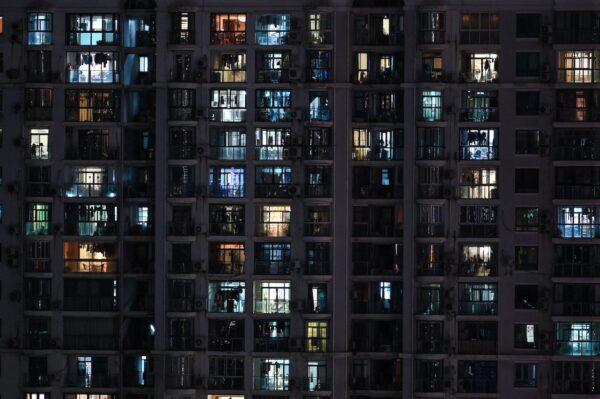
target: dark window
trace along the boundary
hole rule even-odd
[[[519,207],[515,209],[515,230],[521,232],[534,232],[539,230],[539,208]]]
[[[535,38],[539,37],[540,33],[540,14],[517,14],[516,17],[517,21],[516,36],[518,38]]]
[[[537,285],[516,285],[515,288],[515,309],[522,309],[529,310],[538,308],[538,289]]]
[[[516,130],[516,143],[515,154],[522,155],[539,154],[540,150],[540,130]]]
[[[539,248],[536,246],[515,246],[515,269],[523,271],[528,270],[538,270],[538,260]]]
[[[536,52],[517,52],[516,55],[516,77],[540,77],[540,53]]]
[[[534,115],[538,115],[540,106],[539,96],[539,92],[535,91],[525,91],[521,92],[516,92],[516,114],[521,116]]]
[[[537,383],[536,384],[537,371],[538,367],[537,363],[515,363],[515,376],[514,385],[515,387],[532,388],[536,387]]]
[[[515,193],[539,193],[539,169],[515,169]]]

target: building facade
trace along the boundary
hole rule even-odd
[[[591,398],[600,395],[600,145],[600,3],[590,0],[428,0],[241,1],[106,0],[102,2],[2,0],[0,12],[0,398],[48,399],[481,398]]]

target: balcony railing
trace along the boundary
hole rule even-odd
[[[127,387],[136,387],[140,388],[149,387],[154,387],[155,375],[152,371],[134,371],[126,370],[123,376],[124,386]]]
[[[244,376],[242,375],[240,376],[229,376],[225,377],[219,376],[220,377],[213,376],[209,376],[208,381],[208,389],[231,390],[242,390],[244,387]]]
[[[458,378],[458,391],[462,393],[495,393],[497,390],[497,382],[495,381],[479,379],[474,379],[472,378],[466,379]]]
[[[586,278],[593,277],[600,277],[600,263],[597,264],[593,263],[585,263],[567,262],[555,261],[554,266],[554,277],[582,277]]]
[[[64,296],[64,311],[77,311],[100,312],[116,312],[118,308],[117,298],[115,297],[70,296]]]
[[[64,269],[65,273],[115,273],[118,269],[118,261],[106,259],[107,260],[85,259],[65,259],[64,264]]]
[[[245,228],[245,224],[242,220],[242,222],[215,223],[209,223],[209,235],[235,236],[240,235],[244,235]]]
[[[244,336],[238,337],[210,336],[209,336],[209,342],[208,346],[209,350],[213,351],[222,352],[229,352],[244,351]]]
[[[497,303],[494,301],[464,301],[460,300],[459,303],[459,314],[464,315],[497,315]]]
[[[238,275],[244,273],[245,265],[244,263],[232,262],[226,262],[228,263],[222,262],[214,261],[209,263],[209,273],[214,274],[229,274]]]
[[[353,261],[353,274],[358,276],[359,275],[401,275],[401,269],[393,260],[389,261],[385,260],[377,260],[376,258],[369,261]]]
[[[331,273],[330,269],[331,269],[329,261],[307,261],[305,265],[304,272],[305,275],[330,275]]]
[[[401,314],[402,310],[402,301],[398,299],[394,300],[352,300],[352,309],[353,313],[362,314],[383,314],[388,313]]]
[[[65,333],[63,343],[65,349],[82,350],[113,350],[117,349],[118,341],[118,336],[110,335],[91,335],[73,334]]]
[[[78,375],[68,374],[65,378],[65,386],[69,387],[88,388],[113,388],[119,386],[119,374],[107,374],[95,373],[90,375]]]
[[[557,184],[555,187],[555,199],[600,199],[600,185],[573,185]]]
[[[79,222],[66,221],[64,229],[66,235],[93,236],[112,236],[118,234],[118,223],[116,222],[105,221],[93,222],[87,222],[83,221]]]
[[[270,338],[255,337],[254,342],[254,347],[255,351],[260,352],[290,352],[290,337],[268,337]]]
[[[176,336],[172,336],[168,337],[168,346],[170,350],[193,350],[195,341],[193,336],[189,335],[190,336],[182,336],[178,335]]]
[[[67,183],[65,186],[65,195],[70,198],[116,198],[119,192],[118,185],[114,184],[86,183]]]
[[[196,234],[195,229],[195,224],[192,222],[170,222],[169,224],[168,235],[173,236],[192,236]]]
[[[290,274],[291,266],[291,261],[274,261],[266,260],[264,261],[256,259],[255,262],[255,274],[260,275],[286,275]]]
[[[459,340],[458,343],[459,352],[462,354],[495,354],[497,351],[497,340]]]
[[[480,277],[495,276],[497,273],[497,265],[492,263],[486,262],[461,262],[459,267],[459,271],[461,276],[474,277]]]
[[[567,302],[555,301],[552,306],[553,314],[563,316],[600,316],[600,302],[593,302],[591,298],[590,301],[582,302]]]

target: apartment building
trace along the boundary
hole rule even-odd
[[[600,395],[600,182],[600,3],[590,0],[315,0],[269,2],[262,0],[106,0],[102,2],[3,0],[0,5],[0,391],[1,399],[152,399],[591,398]]]

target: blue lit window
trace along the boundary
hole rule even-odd
[[[53,17],[52,13],[30,13],[28,16],[28,45],[49,45],[52,43]]]
[[[421,112],[422,110],[421,119],[429,122],[442,121],[442,91],[423,91],[421,101]]]
[[[280,122],[291,121],[291,90],[256,90],[256,121],[265,122]]]
[[[498,160],[498,129],[461,128],[460,131],[460,160]]]
[[[596,238],[600,237],[600,227],[598,223],[598,209],[594,207],[566,206],[562,206],[558,208],[558,214],[557,231],[560,238]]]
[[[310,93],[309,116],[311,121],[330,121],[330,116],[329,99],[327,93]]]
[[[267,15],[260,15],[256,17],[255,32],[256,45],[284,45],[288,43],[288,38],[291,27],[291,18],[289,14],[271,14]]]
[[[235,198],[241,198],[245,196],[245,169],[242,167],[234,167],[211,167],[209,171],[209,193],[212,197]]]

